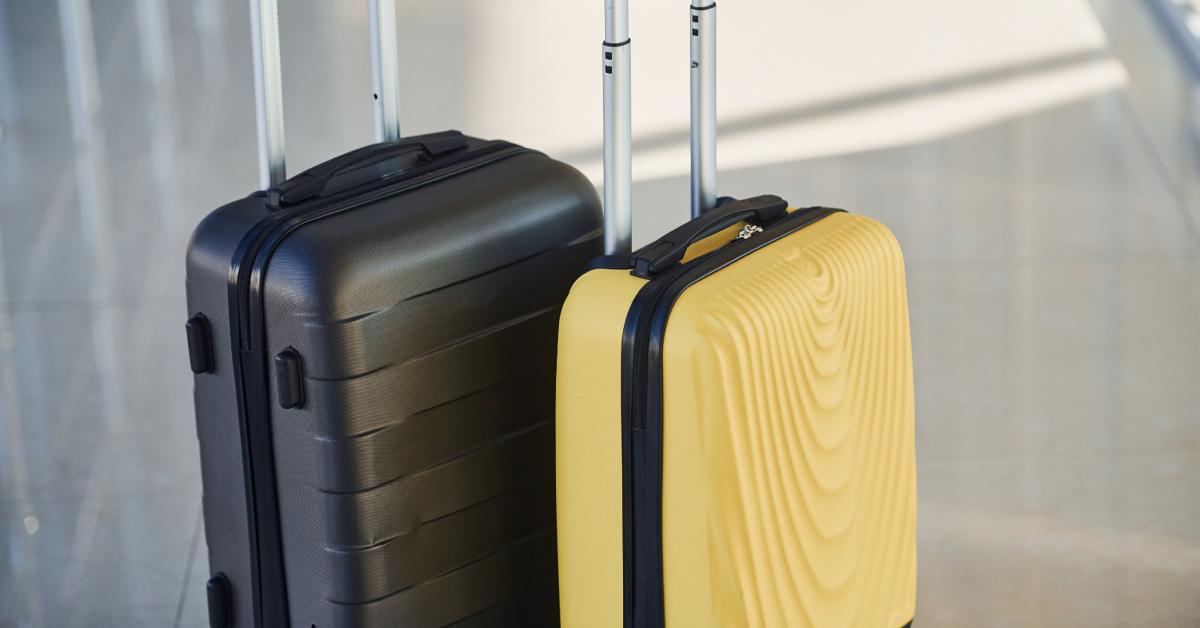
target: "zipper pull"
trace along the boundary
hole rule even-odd
[[[744,240],[751,238],[754,234],[763,232],[763,228],[757,225],[747,224],[742,229],[737,236],[737,239]]]

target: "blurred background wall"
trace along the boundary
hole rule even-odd
[[[778,193],[798,205],[837,205],[881,219],[897,233],[907,258],[917,381],[920,494],[920,580],[917,626],[1200,626],[1200,345],[1200,169],[1196,157],[1196,73],[1186,54],[1187,20],[1166,21],[1191,0],[762,0],[724,1],[719,6],[720,190],[731,196]],[[192,228],[210,209],[255,190],[257,173],[247,5],[243,0],[0,0],[0,626],[205,626],[203,583],[208,576],[200,513],[199,466],[183,332],[183,255]],[[399,0],[404,125],[407,134],[452,128],[538,147],[599,178],[601,1],[597,0]],[[288,169],[294,173],[372,139],[365,0],[280,0]],[[684,2],[633,0],[636,242],[645,242],[687,215],[687,34]]]
[[[813,3],[770,0],[720,6],[721,167],[734,168],[918,142],[985,125],[1126,84],[1124,68],[1107,54],[1104,30],[1086,0],[1013,0],[1002,5],[989,0]],[[560,155],[598,180],[600,124],[597,44],[603,33],[600,1],[526,0],[514,3],[443,0],[439,2],[401,2],[400,32],[406,133],[459,127],[481,136],[509,138]],[[28,111],[57,131],[38,135],[39,144],[61,137],[64,100],[48,103],[37,90],[19,89],[19,81],[67,82],[64,54],[107,57],[124,52],[142,71],[123,82],[108,80],[106,67],[84,59],[80,82],[101,84],[94,98],[104,103],[104,91],[118,90],[132,101],[124,109],[180,108],[185,136],[210,123],[246,131],[253,122],[247,52],[248,25],[242,3],[211,0],[160,2],[130,1],[92,11],[93,42],[64,47],[51,36],[56,3],[21,4],[7,54],[5,111]],[[289,162],[295,172],[371,138],[365,2],[298,0],[281,4]],[[677,5],[667,2],[633,3],[636,176],[645,180],[687,173],[687,30]],[[231,160],[252,160],[254,145],[228,146]],[[14,76],[13,65],[31,69],[33,76]],[[56,7],[78,5],[80,0],[60,0]],[[663,209],[675,219],[682,209]]]

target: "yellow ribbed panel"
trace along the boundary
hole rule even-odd
[[[556,407],[556,477],[560,602],[563,625],[575,628],[618,628],[622,625],[623,603],[622,441],[621,436],[621,348],[624,324],[632,301],[646,281],[631,276],[628,270],[592,270],[579,279],[572,288],[560,318]]]
[[[666,330],[664,364],[664,558],[667,625],[673,628],[758,626],[896,628],[911,620],[916,608],[914,409],[911,354],[902,255],[888,229],[864,217],[836,213],[753,254],[689,288],[676,304]]]
[[[668,628],[758,627],[897,628],[913,617],[916,587],[914,425],[912,370],[903,267],[900,250],[888,229],[866,218],[838,213],[766,247],[689,288],[674,307],[665,338],[664,561]],[[621,336],[628,308],[644,281],[617,269],[588,272],[575,284],[564,308],[560,328],[556,430],[559,566],[563,626],[619,628],[622,622],[622,565],[620,391]],[[732,233],[722,233],[693,248],[690,257],[728,241]]]

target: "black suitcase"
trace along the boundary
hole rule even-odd
[[[254,24],[260,131],[273,186],[215,210],[197,226],[187,253],[188,336],[202,464],[205,528],[212,577],[207,586],[211,625],[322,628],[354,626],[557,625],[555,560],[553,420],[556,334],[559,311],[573,280],[602,249],[601,207],[592,184],[574,169],[533,150],[448,132],[379,143],[345,154],[283,182],[278,109],[278,50],[273,0],[263,1]],[[399,128],[387,118],[377,129]],[[395,54],[381,45],[376,55]]]

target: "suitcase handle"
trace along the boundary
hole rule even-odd
[[[670,232],[655,242],[637,252],[632,261],[634,276],[649,278],[673,267],[681,261],[691,245],[719,231],[744,220],[761,227],[787,214],[788,203],[776,195],[764,195],[725,204],[707,212]]]
[[[716,90],[716,3],[696,0],[690,5],[690,56],[691,116],[690,120],[691,150],[691,214],[693,218],[718,206],[719,202],[716,186],[717,173],[716,150],[717,135]]]
[[[603,184],[605,251],[607,255],[627,254],[632,247],[632,154],[629,12],[629,0],[605,0],[605,40],[603,44],[604,180]],[[691,115],[690,119],[691,149],[691,213],[694,218],[718,205],[716,186],[716,141],[717,137],[716,108],[716,3],[709,0],[689,0],[689,14],[691,73]]]
[[[250,12],[261,189],[268,190],[283,185],[286,180],[284,128],[278,17],[278,0],[249,0]],[[369,0],[370,38],[376,141],[393,141],[399,138],[399,90],[395,0]]]
[[[277,0],[250,0],[253,72],[255,88],[256,123],[259,154],[260,186],[265,190],[286,181],[280,54]]]
[[[399,106],[400,98],[399,80],[398,39],[396,27],[396,0],[368,0],[368,6],[375,132],[376,142],[396,141],[401,138]]]
[[[277,208],[287,204],[293,204],[326,195],[332,186],[334,192],[351,187],[346,185],[332,185],[337,177],[349,170],[383,162],[406,155],[413,155],[418,159],[400,168],[393,169],[393,173],[402,171],[413,165],[465,148],[467,144],[467,138],[459,131],[448,131],[439,133],[417,136],[398,142],[387,142],[366,146],[322,163],[289,179],[281,185],[271,190],[271,206]]]
[[[632,244],[632,145],[630,59],[631,41],[629,37],[628,0],[605,0],[605,39],[602,46],[603,56],[603,206],[605,255],[629,254]]]

